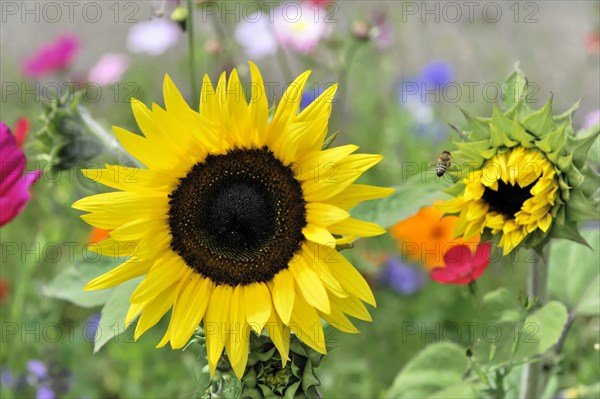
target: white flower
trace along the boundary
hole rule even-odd
[[[129,63],[128,57],[124,54],[106,53],[100,59],[90,70],[88,74],[88,81],[93,82],[99,85],[108,85],[119,81],[125,71],[128,67]]]
[[[145,53],[151,55],[160,55],[170,47],[177,43],[181,34],[180,28],[174,23],[166,19],[158,18],[136,24],[130,31],[127,40],[127,46],[130,51],[138,53]]]
[[[332,28],[332,24],[326,22],[326,13],[321,8],[313,7],[306,3],[288,3],[274,10],[274,20],[273,25],[275,36],[280,45],[286,49],[306,54],[312,52],[318,44],[321,39],[328,36],[331,32]]]
[[[235,33],[235,37],[237,41],[244,49],[247,56],[253,59],[259,59],[271,54],[275,54],[278,47],[277,42],[273,34],[271,25],[268,21],[268,17],[259,12],[248,16],[240,23],[236,26]]]

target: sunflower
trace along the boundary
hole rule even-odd
[[[538,229],[545,233],[549,229],[552,222],[551,211],[559,191],[559,185],[553,165],[540,151],[521,147],[516,148],[497,154],[484,164],[483,168],[472,172],[464,179],[465,189],[462,195],[441,205],[441,209],[451,213],[460,213],[454,233],[469,239],[482,233],[488,227],[493,235],[503,233],[498,245],[504,248],[504,252],[508,253],[522,242],[527,235]]]
[[[586,244],[578,229],[577,222],[599,218],[599,212],[593,196],[598,188],[598,174],[586,164],[587,153],[600,133],[597,129],[586,136],[575,137],[572,117],[579,104],[560,115],[553,115],[552,98],[539,110],[530,110],[525,94],[527,81],[521,71],[516,71],[510,77],[505,87],[520,85],[521,98],[505,101],[509,108],[503,113],[496,104],[490,118],[475,117],[463,111],[469,123],[469,129],[461,133],[464,141],[455,143],[457,150],[452,153],[458,161],[452,163],[459,166],[453,173],[458,181],[448,192],[457,197],[437,206],[442,210],[459,216],[454,233],[468,239],[482,233],[483,240],[495,239],[506,255],[519,246],[539,249],[552,237],[569,239]],[[460,165],[468,166],[469,172],[461,179],[456,175],[461,173]]]
[[[224,348],[237,376],[241,378],[246,367],[250,332],[260,334],[265,330],[279,351],[284,364],[289,358],[289,335],[292,331],[305,343],[320,353],[326,353],[321,318],[345,332],[359,332],[346,315],[371,321],[363,302],[376,306],[373,294],[360,274],[336,249],[336,245],[347,243],[358,237],[376,236],[386,231],[377,225],[352,218],[347,211],[359,202],[388,196],[393,190],[355,183],[360,175],[383,159],[378,155],[353,154],[359,147],[351,145],[322,150],[337,85],[332,86],[303,111],[298,113],[303,90],[310,72],[303,73],[287,88],[271,120],[263,80],[257,67],[251,63],[252,91],[248,102],[235,68],[227,79],[223,72],[215,89],[207,75],[204,79],[199,112],[192,111],[167,74],[163,87],[166,110],[155,104],[149,109],[139,101],[132,99],[132,109],[143,136],[113,127],[118,140],[146,169],[108,165],[103,169],[82,171],[86,176],[119,191],[91,196],[77,201],[72,207],[89,212],[81,217],[91,225],[111,231],[109,238],[91,249],[105,255],[130,256],[123,264],[88,283],[86,290],[108,289],[138,276],[145,276],[131,296],[126,325],[139,316],[134,335],[136,340],[172,309],[169,325],[158,348],[170,343],[172,349],[183,348],[201,322],[206,333],[208,362],[212,375]]]

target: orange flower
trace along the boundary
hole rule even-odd
[[[416,214],[400,222],[391,228],[391,236],[398,241],[399,249],[409,260],[421,262],[427,270],[431,270],[437,267],[445,267],[444,258],[444,254],[450,249],[455,246],[463,244],[475,246],[479,243],[480,236],[478,235],[468,240],[461,238],[454,238],[453,234],[458,217],[454,216],[449,216],[443,217],[444,213],[434,206],[442,201],[434,201],[433,206],[420,209]]]
[[[88,240],[87,242],[91,244],[97,243],[104,240],[109,237],[109,231],[104,229],[94,227],[91,231],[89,235]]]

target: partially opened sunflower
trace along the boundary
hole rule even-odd
[[[139,101],[132,100],[132,108],[143,137],[115,126],[114,130],[121,144],[147,168],[135,169],[108,164],[105,169],[83,171],[86,176],[120,191],[91,196],[76,202],[72,207],[89,212],[81,217],[93,226],[110,230],[110,238],[93,247],[96,252],[111,256],[131,256],[123,264],[90,282],[85,289],[102,289],[112,287],[139,276],[146,276],[132,294],[126,324],[139,317],[135,331],[136,339],[155,324],[172,308],[170,323],[158,348],[169,342],[174,349],[185,345],[201,322],[205,327],[209,365],[212,374],[224,348],[238,377],[242,376],[247,362],[249,333],[267,331],[285,363],[288,358],[290,330],[318,352],[326,353],[321,318],[343,331],[358,332],[346,315],[371,320],[364,303],[376,305],[371,290],[360,274],[335,248],[356,238],[382,234],[385,230],[375,224],[351,218],[347,210],[360,202],[387,196],[393,190],[354,183],[360,175],[382,159],[379,155],[352,154],[359,148],[351,144],[322,151],[336,85],[332,86],[302,112],[298,113],[303,90],[310,72],[303,73],[286,90],[271,121],[263,80],[257,66],[250,64],[252,79],[251,99],[246,100],[237,72],[233,70],[228,79],[222,74],[215,89],[208,77],[204,78],[199,112],[191,109],[168,76],[164,80],[165,109],[155,104],[149,109]]]
[[[586,164],[587,153],[600,132],[596,131],[584,137],[575,137],[572,117],[578,103],[562,115],[553,115],[552,98],[537,112],[529,108],[526,95],[525,78],[520,70],[511,75],[505,88],[520,85],[521,97],[504,113],[495,105],[491,118],[475,117],[465,112],[470,127],[461,135],[468,138],[465,142],[456,142],[457,151],[452,151],[458,163],[469,167],[460,180],[448,191],[457,197],[437,206],[442,210],[459,216],[454,234],[468,239],[484,233],[484,240],[495,238],[505,255],[520,246],[532,248],[541,246],[552,237],[563,238],[585,243],[578,230],[577,222],[599,218],[598,205],[592,197],[598,189],[599,178],[596,172]]]

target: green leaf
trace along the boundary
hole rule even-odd
[[[515,356],[515,362],[534,355],[544,353],[557,343],[568,320],[568,314],[567,310],[563,304],[557,301],[551,301],[527,317],[524,323],[524,332],[519,343]]]
[[[427,181],[420,176],[416,176],[402,185],[395,187],[394,193],[386,198],[375,201],[370,201],[359,204],[351,211],[352,217],[376,223],[385,228],[392,226],[416,213],[421,208],[427,206],[431,206],[436,199],[441,199],[448,196],[439,190],[445,188],[443,181],[433,179]]]
[[[596,230],[582,231],[583,238],[591,245],[593,249],[567,241],[553,241],[550,250],[549,273],[549,291],[552,296],[566,304],[567,308],[576,315],[600,316],[600,298],[598,294],[600,287],[600,276],[598,270],[598,258],[600,251],[600,231]]]
[[[43,288],[43,292],[46,296],[66,300],[78,306],[85,307],[92,307],[99,306],[105,303],[112,293],[112,289],[93,291],[84,291],[83,288],[89,281],[115,267],[114,259],[106,261],[72,266],[62,271],[57,275]]]
[[[519,102],[523,99],[526,92],[525,90],[525,86],[527,82],[524,73],[519,69],[517,64],[514,72],[510,75],[504,83],[502,89],[502,102],[506,110],[508,110],[512,108]]]
[[[433,395],[428,397],[430,399],[478,399],[480,396],[478,388],[476,384],[464,382],[459,384],[458,384],[439,391]]]
[[[517,334],[517,324],[521,316],[522,307],[516,299],[516,295],[505,288],[500,289],[487,293],[483,298],[480,312],[480,316],[473,325],[472,335],[470,335],[474,360],[483,367],[494,366],[508,362],[512,355],[512,351],[513,343]]]
[[[101,312],[101,317],[96,334],[94,346],[94,353],[98,352],[105,344],[111,340],[118,341],[118,336],[126,331],[125,324],[125,319],[130,305],[129,300],[133,292],[144,277],[139,277],[123,283],[116,287],[108,299]]]
[[[443,342],[429,345],[415,356],[401,371],[396,377],[391,387],[386,394],[384,398],[423,398],[438,395],[444,391],[451,390],[456,394],[460,393],[465,394],[466,390],[453,387],[457,385],[465,385],[462,378],[468,367],[468,360],[465,354],[465,348],[456,344]]]

